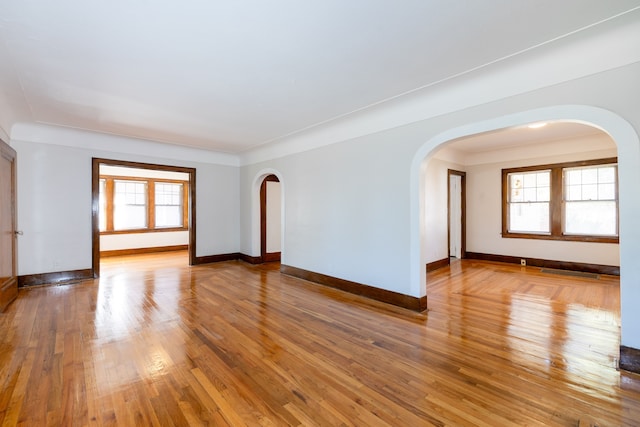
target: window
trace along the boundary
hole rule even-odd
[[[183,198],[182,193],[183,185],[174,183],[155,183],[155,210],[156,228],[169,227],[183,227]]]
[[[114,201],[113,220],[114,230],[125,230],[147,228],[147,182],[134,181],[114,180]]]
[[[509,174],[510,201],[509,208],[509,231],[514,232],[550,233],[549,211],[550,201],[550,170],[535,172],[524,172]]]
[[[618,242],[617,158],[510,169],[502,169],[503,187],[503,237],[508,237],[605,242]]]
[[[100,215],[99,228],[101,233],[106,234],[129,232],[146,232],[174,230],[188,229],[188,215],[187,211],[188,201],[187,181],[170,181],[147,178],[130,178],[106,176],[100,176],[100,196],[99,203]]]
[[[615,165],[608,165],[597,167],[568,168],[564,170],[564,204],[565,208],[564,219],[564,229],[566,234],[587,235],[613,236],[617,235],[617,195],[616,181],[617,169]]]

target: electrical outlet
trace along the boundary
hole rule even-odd
[[[521,266],[526,266],[526,259],[521,259],[520,264],[521,262]]]

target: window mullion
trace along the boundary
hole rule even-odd
[[[182,187],[182,195],[183,199],[182,204],[183,224],[183,228],[187,228],[190,226],[189,221],[189,191],[188,184],[183,182]]]
[[[551,196],[550,205],[551,213],[550,211],[551,223],[551,236],[563,236],[563,213],[564,209],[563,202],[563,179],[562,168],[553,168],[551,171]]]
[[[148,223],[147,227],[150,229],[155,229],[155,181],[149,179],[147,189],[148,187],[148,196],[147,198],[148,202],[148,206],[147,213]]]
[[[105,183],[105,197],[106,209],[105,207],[106,215],[106,231],[114,231],[114,199],[115,195],[114,190],[114,178],[106,178]]]

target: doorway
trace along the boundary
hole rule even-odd
[[[465,172],[448,169],[448,237],[449,247],[448,252],[450,258],[462,259],[465,257],[466,245],[466,174]]]
[[[262,182],[260,188],[260,238],[261,258],[262,262],[273,262],[281,260],[281,185],[277,176],[272,174],[265,177]]]
[[[188,253],[189,265],[194,265],[196,262],[196,211],[195,207],[196,187],[196,179],[195,168],[161,165],[108,159],[92,158],[92,269],[93,277],[96,278],[100,276],[100,212],[101,208],[100,199],[100,188],[101,184],[100,175],[100,166],[112,166],[153,171],[176,172],[188,175],[188,185],[187,194],[185,194],[185,204],[187,205],[186,220],[188,227]]]

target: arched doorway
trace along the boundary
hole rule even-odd
[[[566,105],[542,108],[504,116],[489,120],[465,125],[438,134],[421,146],[414,156],[411,168],[410,229],[410,246],[411,290],[418,296],[427,295],[427,281],[424,267],[426,259],[425,248],[427,242],[425,236],[425,185],[422,178],[425,172],[425,161],[431,158],[438,147],[452,140],[486,132],[542,121],[565,121],[583,123],[603,130],[615,141],[618,152],[619,197],[621,201],[619,213],[620,233],[620,274],[622,341],[623,346],[639,348],[640,333],[634,326],[635,317],[633,303],[640,295],[640,288],[633,283],[634,277],[640,276],[640,265],[634,261],[634,255],[640,248],[640,226],[635,223],[634,218],[640,207],[640,196],[635,189],[635,183],[640,182],[640,172],[637,167],[640,162],[640,141],[633,127],[625,120],[612,112],[595,107],[575,105]]]
[[[278,177],[273,174],[269,174],[263,179],[260,188],[260,255],[263,262],[273,262],[281,260],[281,187]]]

